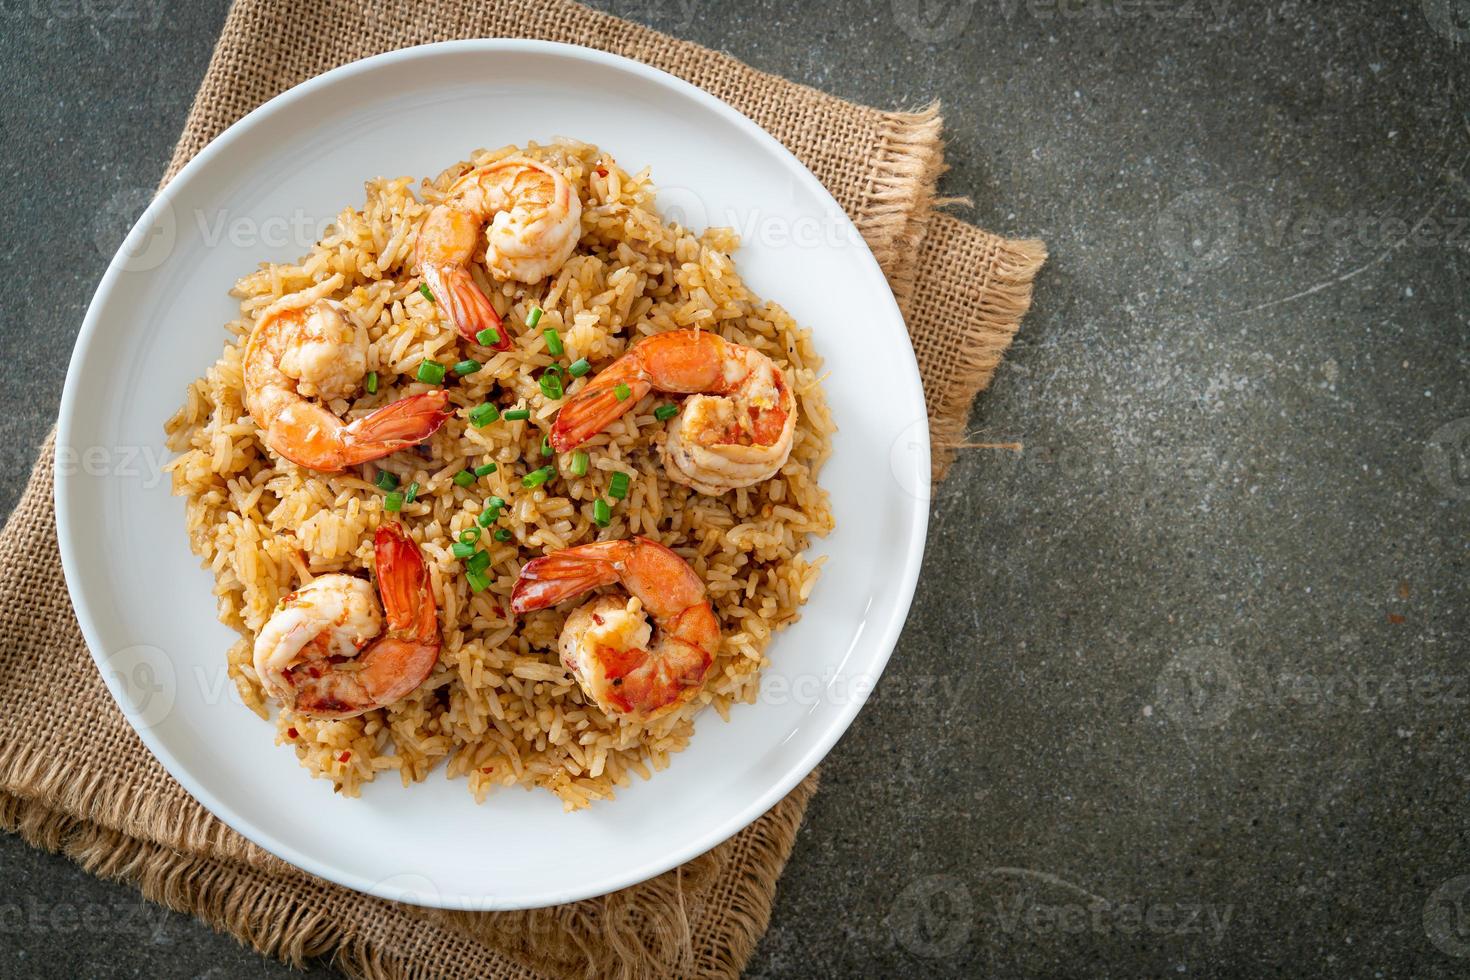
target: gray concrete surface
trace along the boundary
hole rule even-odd
[[[925,569],[906,630],[874,700],[830,756],[752,976],[1463,976],[1470,972],[1467,564],[1470,499],[1470,394],[1465,307],[1470,229],[1466,100],[1470,2],[1427,0],[1247,3],[1243,0],[898,0],[840,5],[694,0],[603,0],[597,5],[845,97],[888,106],[944,100],[951,164],[944,190],[974,198],[973,220],[1001,232],[1044,235],[1053,253],[1022,336],[971,420],[975,441],[1023,441],[1024,453],[967,450],[936,497]],[[17,278],[1,304],[0,501],[8,509],[54,413],[79,318],[123,225],[160,175],[223,16],[223,3],[162,6],[3,1],[4,251]],[[273,977],[287,972],[194,923],[7,838],[0,840],[0,974]],[[111,909],[84,936],[65,932],[66,908]]]

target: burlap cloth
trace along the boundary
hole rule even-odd
[[[326,955],[349,973],[387,977],[499,977],[640,975],[731,976],[743,967],[767,924],[776,887],[816,780],[815,774],[743,833],[673,872],[604,898],[530,912],[473,914],[416,909],[370,898],[303,874],[246,841],[193,801],[148,753],[111,701],[88,655],[69,605],[57,553],[52,502],[52,445],[49,440],[0,542],[0,745],[0,824],[38,846],[65,853],[91,872],[131,882],[150,899],[197,916],[267,954],[297,963]],[[943,167],[938,111],[890,112],[859,106],[756,71],[726,56],[562,0],[415,4],[238,0],[231,11],[164,181],[233,121],[273,95],[335,66],[395,48],[451,38],[517,36],[576,43],[632,57],[682,77],[732,104],[788,146],[828,187],[868,241],[903,306],[924,380],[939,478],[960,438],[973,397],[987,385],[1029,304],[1032,280],[1046,256],[1041,242],[1003,240],[934,210],[935,183]]]

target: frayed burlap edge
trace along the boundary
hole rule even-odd
[[[416,946],[432,946],[438,955],[432,963],[414,958],[415,949],[394,949],[357,929],[353,918],[333,917],[313,907],[307,896],[267,871],[215,857],[188,853],[53,810],[39,802],[0,792],[0,827],[39,848],[68,857],[89,873],[135,886],[146,899],[194,916],[264,954],[301,968],[311,959],[327,959],[344,972],[374,980],[426,980],[448,974],[456,945],[484,942],[488,938],[470,924],[486,921],[472,913],[401,909],[423,919],[423,927],[436,935],[422,937]],[[507,962],[530,978],[538,972],[557,976],[630,977],[649,975],[725,977],[739,974],[769,922],[772,895],[817,782],[815,773],[778,804],[766,818],[774,825],[757,843],[760,853],[742,863],[726,918],[694,948],[687,915],[670,922],[649,922],[627,901],[628,891],[565,906],[502,915],[527,919],[521,926],[498,928],[496,939],[522,962]],[[544,948],[515,935],[519,927],[532,934],[556,928],[561,935],[600,934],[604,946],[581,945],[584,961],[547,956]],[[682,894],[682,867],[661,877],[674,892]],[[664,933],[662,942],[647,944],[650,929]],[[719,874],[708,868],[694,873]]]
[[[0,793],[0,826],[39,848],[68,857],[92,875],[133,884],[149,900],[198,917],[260,951],[298,966],[315,957],[344,953],[359,958],[367,953],[352,951],[352,943],[342,925],[291,903],[284,895],[273,899],[265,888],[252,888],[244,871],[232,864],[176,851],[155,842],[134,838],[96,823],[72,818],[31,800]]]
[[[25,803],[55,811],[59,820],[81,820],[112,828],[157,829],[139,836],[179,854],[215,857],[277,873],[290,869],[290,865],[234,832],[201,806],[174,807],[169,801],[152,798],[144,787],[129,787],[122,793],[112,792],[104,771],[93,771],[78,779],[77,767],[59,765],[56,751],[13,744],[0,753],[0,773],[5,773],[5,792],[14,791],[15,797]],[[43,454],[54,444],[49,439]]]
[[[873,174],[865,191],[856,224],[885,274],[901,310],[907,314],[919,270],[920,247],[933,211],[938,180],[945,169],[941,137],[943,123],[938,101],[914,112],[888,112],[883,115],[871,165]]]
[[[987,389],[1032,302],[1034,280],[1049,257],[1044,241],[1038,239],[996,239],[976,285],[979,320],[966,331],[966,343],[953,351],[955,380],[951,383],[926,387],[926,401],[930,420],[931,470],[934,481],[943,480],[958,451],[971,446],[966,437],[970,411],[979,393]],[[936,224],[963,224],[947,214],[935,214]],[[925,240],[926,252],[937,245],[932,236]],[[915,305],[923,305],[924,297],[914,298]]]
[[[855,221],[874,253],[906,318],[919,322],[914,306],[925,298],[914,296],[923,262],[939,257],[924,248],[936,244],[929,231],[932,224],[963,224],[940,209],[970,204],[966,198],[937,198],[938,180],[947,169],[941,136],[943,124],[938,101],[913,112],[885,112],[872,160],[874,175],[864,193],[861,213]],[[925,393],[930,422],[932,480],[945,477],[957,451],[969,445],[965,437],[970,409],[979,393],[988,388],[1031,303],[1034,280],[1049,257],[1044,242],[1038,239],[995,239],[974,285],[978,318],[963,330],[967,341],[953,352],[953,378],[949,383],[929,386]],[[947,319],[941,310],[922,310]]]

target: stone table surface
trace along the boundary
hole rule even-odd
[[[1452,0],[1274,0],[886,0],[838,5],[698,0],[601,0],[598,6],[847,98],[893,107],[943,100],[951,169],[942,189],[974,200],[967,217],[997,232],[1045,237],[1052,253],[1021,336],[970,420],[974,442],[1023,442],[1023,452],[967,449],[935,497],[925,567],[906,629],[874,699],[832,753],[750,972],[753,976],[1042,975],[1464,976],[1470,969],[1470,668],[1467,659],[1467,534],[1470,530],[1470,379],[1465,308],[1470,237],[1467,105],[1470,4]],[[0,305],[0,503],[8,512],[54,416],[77,325],[110,254],[161,175],[224,16],[225,4],[141,0],[6,0],[0,4],[4,251],[16,278]],[[285,977],[285,967],[9,837],[0,837],[0,975]]]

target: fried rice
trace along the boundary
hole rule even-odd
[[[817,579],[821,562],[803,556],[811,538],[833,528],[828,498],[817,479],[834,431],[811,338],[779,305],[759,299],[742,284],[731,257],[739,242],[731,228],[711,228],[700,235],[660,219],[648,170],[630,174],[593,145],[565,140],[478,152],[416,188],[409,177],[370,180],[361,209],[347,208],[298,264],[265,264],[235,285],[241,312],[218,361],[189,387],[185,404],[167,424],[174,492],[185,498],[190,545],[214,575],[219,618],[241,636],[228,652],[228,672],[246,706],[268,719],[270,706],[252,664],[253,640],[284,595],[325,572],[368,573],[378,523],[399,518],[421,547],[439,608],[443,640],[437,667],[416,692],[395,704],[346,720],[321,720],[282,709],[276,712],[276,742],[291,747],[308,771],[351,797],[383,771],[396,771],[405,785],[424,779],[442,761],[449,778],[463,777],[477,802],[498,786],[546,787],[570,810],[613,797],[616,788],[664,767],[691,739],[696,715],[708,704],[727,719],[734,704],[754,703],[773,634],[796,620]],[[657,450],[666,426],[652,412],[669,399],[654,393],[583,447],[591,457],[585,477],[572,474],[568,456],[543,456],[543,439],[562,402],[544,394],[537,380],[547,365],[587,358],[596,372],[623,353],[641,335],[694,326],[764,352],[784,370],[800,409],[791,456],[774,479],[720,496],[703,495],[664,477]],[[651,536],[684,556],[706,584],[723,632],[722,646],[698,696],[650,722],[605,714],[584,695],[555,652],[563,620],[574,603],[513,618],[508,597],[524,562],[574,544],[636,535]],[[243,405],[241,353],[255,321],[275,310],[306,305],[333,298],[369,336],[368,366],[380,379],[376,393],[327,403],[336,414],[349,419],[430,387],[414,380],[420,362],[484,358],[482,370],[447,383],[453,416],[424,445],[336,475],[309,471],[271,454]],[[514,338],[509,352],[471,349],[423,293],[410,270],[418,229],[427,211],[465,170],[517,152],[556,167],[583,198],[582,236],[575,252],[553,278],[533,285],[494,282],[478,254],[471,270]],[[491,557],[489,588],[474,593],[451,547],[494,495],[507,502],[496,527],[510,531],[509,541],[480,538]],[[375,480],[381,469],[419,487],[415,499],[390,516]],[[530,419],[473,427],[468,409],[486,402],[529,409]],[[613,502],[611,524],[598,528],[592,510],[616,472],[632,478],[625,499]],[[521,476],[552,462],[558,474],[540,487],[524,487]],[[489,461],[499,468],[465,487],[454,475]],[[565,353],[553,358],[543,331],[556,329]],[[544,311],[533,330],[526,325],[535,307]]]

